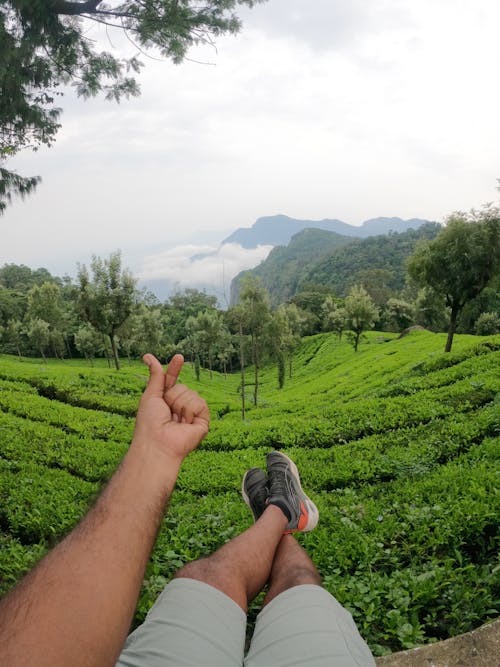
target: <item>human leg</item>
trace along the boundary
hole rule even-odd
[[[281,540],[275,555],[271,571],[269,582],[269,587],[263,605],[264,606],[268,604],[276,597],[286,590],[295,586],[308,584],[321,585],[321,578],[308,554],[301,546],[292,535],[284,535]]]
[[[210,556],[185,565],[175,576],[189,578],[204,582],[223,592],[235,602],[246,612],[249,603],[262,589],[269,577],[276,549],[281,539],[288,520],[276,506],[268,506],[256,523],[243,533],[220,548]]]
[[[370,667],[374,665],[374,660],[367,646],[359,634],[350,614],[321,585],[321,579],[312,561],[306,552],[291,535],[287,534],[282,537],[276,552],[270,576],[270,586],[257,621],[249,652],[245,660],[245,667],[290,667],[306,664],[310,667]],[[269,494],[268,502],[283,498],[285,509],[291,505],[288,530],[309,530],[315,526],[318,518],[316,507],[301,489],[299,474],[293,462],[281,453],[276,452],[268,456]]]
[[[246,611],[248,603],[263,587],[269,576],[275,551],[288,521],[278,508],[270,505],[262,514],[257,522],[249,529],[220,548],[210,556],[190,563],[182,567],[161,594],[142,625],[129,636],[116,667],[160,667],[196,667],[200,664],[221,667],[242,667],[246,622]]]

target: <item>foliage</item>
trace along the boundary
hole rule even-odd
[[[411,325],[414,320],[414,309],[413,305],[401,299],[391,298],[387,301],[386,308],[386,316],[396,331],[402,331]]]
[[[153,50],[176,63],[181,62],[192,45],[199,43],[213,44],[213,39],[226,32],[235,33],[240,25],[232,10],[238,5],[252,6],[257,0],[186,0],[179,4],[176,0],[153,0],[146,2],[131,0],[114,0],[106,3],[101,0],[78,2],[67,0],[21,0],[4,0],[0,7],[0,161],[10,157],[23,148],[35,149],[42,144],[51,145],[60,126],[61,109],[55,103],[63,85],[73,84],[79,96],[87,97],[103,94],[107,100],[115,100],[139,94],[139,86],[131,74],[138,73],[143,64],[136,57],[118,58],[109,52],[97,50],[95,41],[87,36],[90,20],[104,25],[108,30],[119,29],[143,52]],[[13,194],[25,195],[34,189],[39,179],[35,177],[22,177],[1,167],[0,172],[0,214]]]
[[[478,335],[490,335],[500,333],[500,314],[496,312],[483,312],[476,321],[475,326],[475,330]]]
[[[259,278],[262,284],[270,293],[270,302],[272,306],[276,306],[289,300],[298,292],[298,287],[311,264],[329,255],[336,249],[352,242],[352,238],[333,232],[309,227],[294,235],[286,246],[278,246],[273,248],[267,258],[255,269],[241,273],[233,279],[231,287],[231,303],[236,303],[239,297],[240,283],[245,275],[252,275]]]
[[[335,342],[336,334],[322,334],[304,339],[295,352],[295,376],[278,390],[275,366],[260,367],[260,406],[250,406],[244,423],[239,417],[238,376],[214,373],[212,382],[197,383],[193,369],[185,366],[181,379],[207,396],[213,417],[211,432],[200,448],[186,460],[147,570],[134,624],[141,622],[158,593],[182,563],[208,554],[251,524],[251,517],[239,494],[242,474],[250,467],[264,464],[266,452],[281,447],[297,462],[305,488],[320,508],[320,524],[314,532],[300,537],[319,569],[326,587],[349,609],[376,655],[469,631],[498,615],[498,536],[500,442],[499,379],[500,339],[457,335],[453,354],[441,354],[445,335],[416,331],[403,338],[368,331],[367,342],[356,354],[348,344]],[[100,367],[99,359],[91,370],[75,360],[41,365],[38,361],[2,356],[0,366],[0,566],[1,590],[6,591],[50,546],[78,520],[128,448],[138,398],[147,378],[146,368],[133,362],[117,374]]]
[[[103,260],[94,256],[91,263],[92,279],[90,279],[87,268],[83,265],[78,269],[79,307],[86,321],[103,334],[109,337],[116,369],[120,370],[116,340],[117,332],[131,314],[135,301],[135,280],[129,270],[122,270],[120,252],[115,252],[110,255],[109,259]]]
[[[357,351],[360,339],[364,331],[371,328],[374,324],[378,316],[378,309],[365,289],[361,286],[355,284],[351,289],[344,303],[346,327],[354,334],[352,339],[354,350]]]
[[[414,250],[418,241],[422,239],[433,239],[441,227],[435,223],[426,223],[416,230],[411,229],[407,232],[384,235],[353,241],[349,244],[336,250],[328,257],[310,266],[303,280],[328,286],[332,292],[340,296],[345,296],[353,285],[361,283],[367,289],[373,283],[372,278],[375,278],[374,288],[388,290],[387,295],[392,296],[392,292],[401,290],[405,283],[405,262]],[[367,273],[375,270],[377,273]]]
[[[408,261],[408,271],[413,280],[421,287],[428,287],[440,294],[450,311],[448,335],[445,351],[450,352],[452,345],[458,316],[467,302],[477,297],[500,271],[500,209],[487,207],[479,212],[474,211],[469,214],[458,213],[450,216],[446,226],[434,240],[422,243]]]

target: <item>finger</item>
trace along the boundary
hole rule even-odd
[[[143,356],[143,361],[149,368],[149,373],[150,373],[146,391],[150,394],[161,396],[163,395],[165,378],[163,371],[162,365],[154,355],[148,353]]]
[[[171,360],[166,370],[165,381],[165,389],[167,390],[173,387],[176,383],[184,362],[184,357],[180,354],[176,354]]]
[[[167,403],[172,410],[174,403],[184,395],[192,392],[186,385],[182,384],[177,384],[169,389],[164,391],[164,398]]]
[[[193,423],[194,418],[198,415],[203,411],[206,404],[204,400],[197,395],[195,395],[187,401],[187,403],[183,404],[181,413],[182,421],[189,424]]]

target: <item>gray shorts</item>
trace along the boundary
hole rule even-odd
[[[248,654],[244,657],[246,615],[238,605],[222,592],[207,584],[188,578],[177,578],[168,584],[149,612],[144,623],[128,637],[116,667],[284,667],[362,667],[376,665],[369,649],[359,634],[350,614],[325,589],[315,585],[303,585],[290,588],[272,600],[259,614]]]

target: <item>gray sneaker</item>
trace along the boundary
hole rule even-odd
[[[317,507],[303,491],[300,482],[300,477],[296,466],[290,458],[280,452],[275,451],[267,455],[267,463],[269,496],[267,502],[280,508],[289,520],[285,533],[310,531],[318,524],[319,514]]]
[[[263,470],[259,468],[252,468],[245,473],[242,483],[242,495],[244,500],[251,510],[256,521],[260,518],[267,505],[268,492],[267,481],[267,476]]]

